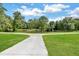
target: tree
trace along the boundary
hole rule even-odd
[[[55,30],[58,30],[58,21],[56,21],[55,24]]]
[[[71,31],[75,29],[75,22],[73,18],[71,17],[65,17],[67,18],[63,19],[64,26],[64,30]]]
[[[38,29],[39,27],[39,23],[38,19],[34,19],[36,18],[32,19],[29,19],[28,22],[28,28],[31,29]]]
[[[13,31],[15,31],[17,29],[23,28],[23,23],[25,26],[24,22],[24,18],[19,11],[17,11],[13,13],[14,17],[13,24]]]
[[[39,19],[39,28],[41,32],[44,32],[47,28],[48,18],[44,16],[41,16]]]
[[[79,30],[79,18],[74,18],[75,26],[75,30]]]
[[[28,29],[33,29],[34,24],[33,23],[33,19],[29,19],[28,22]]]
[[[9,31],[11,28],[12,27],[10,21],[9,20],[9,16],[7,16],[5,12],[8,11],[2,6],[4,5],[0,4],[0,31]]]
[[[50,31],[54,31],[55,25],[54,21],[50,21],[49,23]]]
[[[6,16],[5,27],[5,31],[6,31],[9,32],[7,31],[12,31],[12,18],[11,17],[6,15],[5,18]]]

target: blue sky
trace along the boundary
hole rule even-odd
[[[21,12],[22,15],[25,16],[26,20],[30,19],[31,18],[37,18],[43,15],[49,17],[47,18],[51,21],[54,20],[52,21],[60,20],[67,16],[76,17],[78,17],[79,15],[79,4],[75,3],[69,3],[71,4],[67,3],[63,4],[65,3],[61,4],[61,3],[56,4],[58,3],[4,3],[3,5],[8,11],[6,13],[7,15],[12,16],[14,15],[12,14],[14,11],[18,11]]]

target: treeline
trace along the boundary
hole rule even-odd
[[[42,16],[38,18],[30,19],[27,21],[26,22],[24,15],[23,17],[19,11],[17,11],[13,12],[13,16],[12,17],[7,15],[7,13],[6,15],[7,9],[4,8],[2,4],[0,4],[0,31],[7,32],[13,32],[11,31],[15,32],[14,31],[29,32],[46,32],[61,31],[75,31],[79,30],[79,18],[70,17],[66,17],[62,20],[56,21],[49,21],[47,17],[46,16]]]
[[[38,30],[39,28],[39,32],[47,32],[60,31],[78,31],[79,29],[79,18],[70,17],[66,17],[62,20],[56,21],[48,21],[48,18],[44,16],[39,17],[41,18],[35,19],[31,19],[27,22],[29,26],[28,25],[28,29],[37,29]]]

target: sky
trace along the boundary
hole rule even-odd
[[[79,4],[77,3],[4,3],[3,5],[7,10],[6,14],[10,16],[13,16],[13,12],[17,11],[21,12],[22,16],[25,16],[26,21],[27,20],[33,18],[39,18],[40,16],[44,16],[48,17],[49,21],[54,21],[61,20],[65,17],[79,17]]]

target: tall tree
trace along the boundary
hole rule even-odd
[[[54,21],[50,21],[49,24],[50,28],[50,31],[54,31],[55,25]]]
[[[42,32],[43,32],[47,29],[48,19],[46,16],[41,16],[39,19],[39,28],[41,31]]]
[[[13,31],[15,31],[17,27],[17,29],[23,28],[24,18],[19,11],[17,11],[13,13],[14,17],[13,24]]]
[[[3,4],[0,4],[0,31],[9,31],[10,28],[11,30],[11,24],[7,15],[6,16],[6,11],[7,11],[3,6]]]

